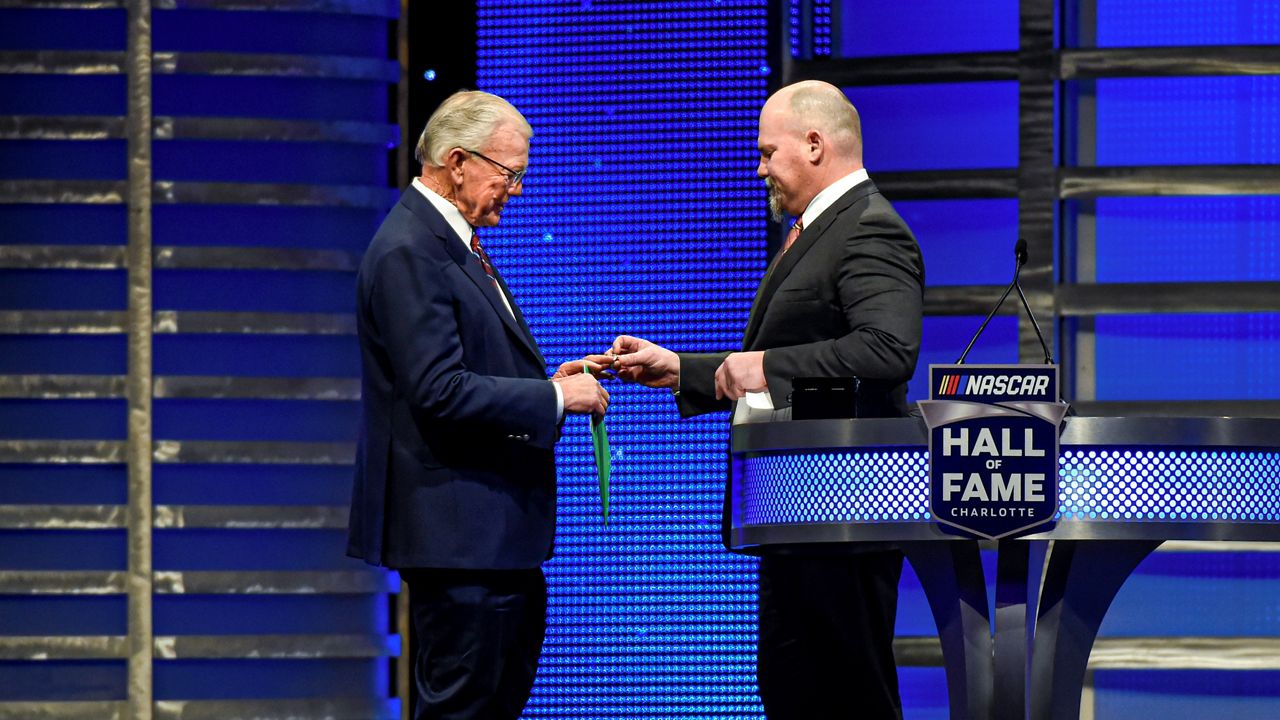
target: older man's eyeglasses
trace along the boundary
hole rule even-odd
[[[503,174],[508,188],[514,188],[522,182],[528,170],[516,171],[477,151],[464,148],[468,153],[488,162],[503,171]]]

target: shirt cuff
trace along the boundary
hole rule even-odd
[[[564,416],[564,397],[562,388],[560,387],[558,383],[553,382],[552,384],[556,394],[556,421],[558,425],[563,420]]]

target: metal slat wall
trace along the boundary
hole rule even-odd
[[[956,132],[914,117],[947,113],[948,108],[929,104],[933,88],[962,87],[975,104],[1003,83],[1016,83],[1016,124],[987,123],[983,133],[1017,135],[1016,151],[954,153],[984,167],[940,163],[923,169],[868,165],[880,188],[908,215],[918,203],[946,208],[947,226],[918,225],[931,284],[926,290],[926,353],[932,340],[937,363],[952,361],[1013,270],[1009,251],[1016,236],[1026,237],[1032,253],[1022,281],[1043,325],[1053,327],[1071,400],[1081,414],[1275,416],[1280,407],[1266,362],[1241,370],[1236,357],[1267,357],[1280,300],[1274,238],[1245,242],[1276,224],[1269,205],[1240,211],[1229,204],[1280,196],[1274,121],[1266,118],[1280,70],[1276,7],[1247,0],[1145,4],[1113,0],[994,0],[973,4],[926,0],[907,5],[869,0],[787,0],[792,54],[781,59],[787,82],[816,77],[884,101],[916,91],[911,102],[861,106],[869,153],[886,139],[910,155],[904,136],[931,149],[972,140],[961,110]],[[1277,635],[1270,601],[1279,554],[1267,544],[1168,543],[1140,568],[1117,600],[1090,659],[1092,687],[1086,689],[1084,717],[1226,717],[1274,715]],[[1101,247],[1099,205],[1119,198],[1221,199],[1226,205],[1181,213],[1203,231],[1194,241],[1217,250],[1227,271],[1133,272],[1140,280],[1099,273],[1099,253],[1107,252],[1113,266],[1127,256],[1115,247],[1120,221],[1112,219],[1111,248]],[[898,649],[908,703],[941,677],[913,672],[941,662],[933,640],[913,634],[931,625],[904,584]],[[1191,317],[1227,317],[1225,326],[1188,324],[1184,336],[1217,345],[1225,366],[1190,376],[1177,359],[1141,350]],[[1122,238],[1133,266],[1173,267],[1169,252],[1196,257],[1158,234]],[[985,338],[999,362],[1039,361],[1042,356],[1028,322],[1019,320],[1015,338]],[[965,207],[1002,198],[1016,199],[1016,217],[993,222]],[[1099,322],[1146,316],[1169,324],[1125,331],[1100,331]],[[1206,78],[1194,88],[1098,85],[1159,79]],[[1200,121],[1149,113],[1184,96],[1192,98],[1167,109],[1205,113]],[[1124,93],[1137,94],[1120,129],[1099,124],[1116,120]],[[1226,126],[1241,126],[1208,140],[1176,131]],[[1117,365],[1118,350],[1099,347],[1128,341],[1138,359]],[[1139,368],[1144,361],[1167,387],[1154,393]],[[928,704],[908,709],[908,717],[932,717]],[[1217,103],[1218,116],[1196,108],[1195,102]],[[1184,153],[1145,149],[1162,145],[1192,148]],[[1257,78],[1245,86],[1224,87],[1233,78]],[[1116,161],[1115,157],[1150,157],[1146,164]],[[958,320],[968,331],[938,333]],[[1252,126],[1236,116],[1254,106]],[[936,344],[958,341],[961,346],[942,352]],[[1252,371],[1262,378],[1251,384],[1241,377]],[[1113,153],[1099,159],[1102,140]]]
[[[30,0],[0,2],[0,91],[7,115],[0,117],[0,718],[400,717],[389,670],[401,647],[388,606],[395,579],[342,557],[358,393],[358,358],[350,309],[356,259],[396,193],[388,187],[401,138],[394,114],[401,73],[393,37],[400,4],[386,0],[217,0],[117,1]]]

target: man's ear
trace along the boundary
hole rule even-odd
[[[816,164],[820,161],[825,150],[825,141],[820,132],[815,129],[811,129],[806,132],[805,137],[809,161]]]
[[[448,171],[451,179],[455,185],[460,184],[463,176],[462,164],[468,159],[468,153],[461,148],[455,147],[448,152],[443,161],[444,168]]]

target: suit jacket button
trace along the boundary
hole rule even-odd
[[[528,434],[525,434],[520,437],[521,440],[526,442],[529,441],[530,437]]]

